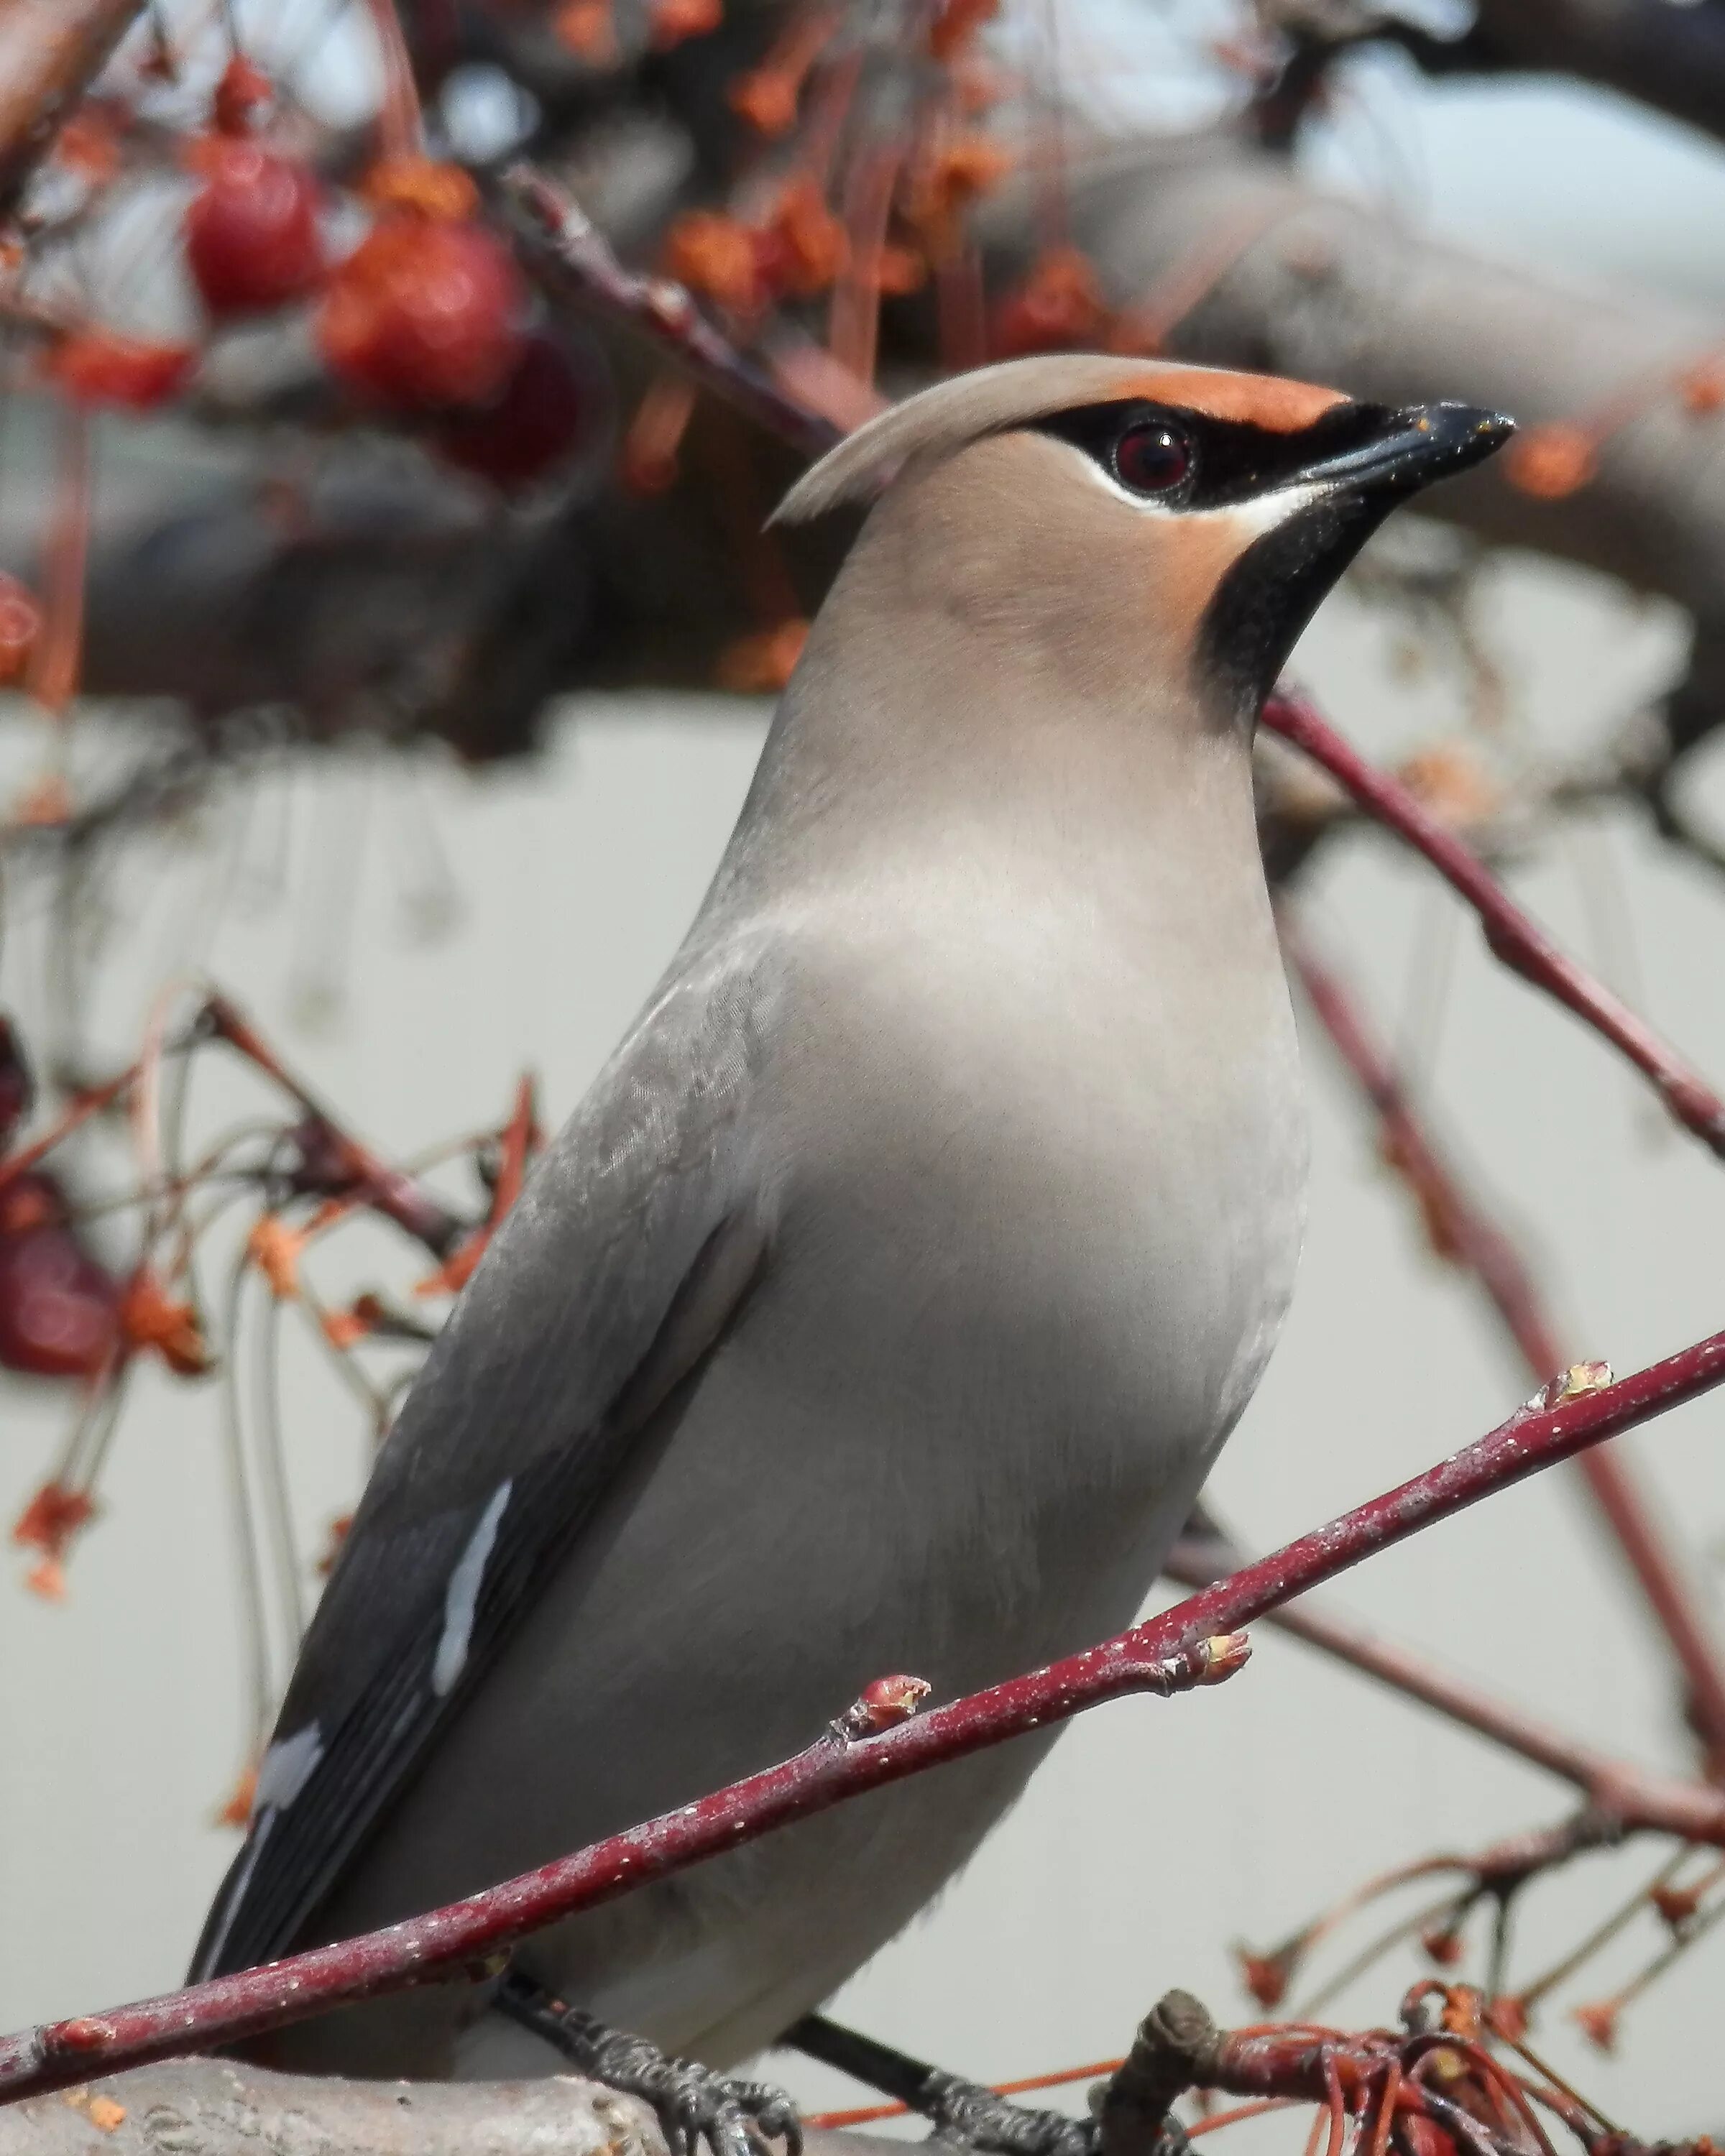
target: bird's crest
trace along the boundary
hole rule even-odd
[[[1003,362],[948,379],[877,415],[830,451],[791,489],[770,521],[775,524],[805,521],[844,503],[869,498],[910,460],[947,457],[974,439],[1058,413],[1121,399],[1140,398],[1281,434],[1297,433],[1344,398],[1341,392],[1272,377],[1106,355],[1056,355]]]

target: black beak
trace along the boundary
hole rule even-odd
[[[1366,403],[1341,403],[1325,414],[1301,437],[1286,438],[1291,455],[1270,475],[1260,465],[1251,473],[1255,494],[1291,487],[1306,490],[1299,508],[1252,543],[1227,572],[1206,611],[1199,649],[1199,667],[1238,710],[1252,720],[1309,617],[1371,533],[1397,505],[1434,482],[1458,474],[1493,453],[1513,432],[1512,422],[1496,413],[1454,403],[1396,409]]]
[[[1387,506],[1439,480],[1450,477],[1491,455],[1514,432],[1514,422],[1501,414],[1458,403],[1445,403],[1395,410],[1378,407],[1355,407],[1357,432],[1353,440],[1303,467],[1301,478],[1327,490],[1368,496]]]

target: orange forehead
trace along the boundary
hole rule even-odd
[[[1344,393],[1332,388],[1274,377],[1169,366],[1122,382],[1115,393],[1121,398],[1139,398],[1175,406],[1221,420],[1244,422],[1272,432],[1297,433],[1336,406],[1349,401]]]

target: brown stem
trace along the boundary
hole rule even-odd
[[[685,288],[665,278],[642,275],[624,267],[595,225],[566,191],[529,165],[517,164],[503,176],[502,187],[524,262],[549,299],[594,311],[636,328],[683,370],[776,435],[814,459],[840,439],[843,429],[784,391],[706,320]]]

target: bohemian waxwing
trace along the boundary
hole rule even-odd
[[[1291,1296],[1307,1152],[1294,1031],[1254,824],[1250,752],[1260,703],[1315,607],[1389,508],[1495,449],[1508,423],[1456,405],[1394,411],[1287,381],[1121,358],[1060,356],[990,367],[918,394],[846,439],[792,490],[781,520],[880,495],[814,625],[718,874],[680,952],[493,1240],[385,1444],[302,1650],[259,1783],[249,1834],[208,1920],[194,1973],[209,1976],[403,1917],[544,1861],[801,1749],[874,1677],[912,1671],[950,1697],[1072,1650],[1130,1622],[1265,1365]],[[1040,1735],[880,1790],[532,1938],[516,1957],[528,1975],[607,2022],[721,2067],[762,2048],[875,1954],[967,1860],[1049,1748]],[[377,2076],[557,2071],[559,2056],[462,1987],[443,1984],[298,2025],[268,2046],[274,2063]]]

